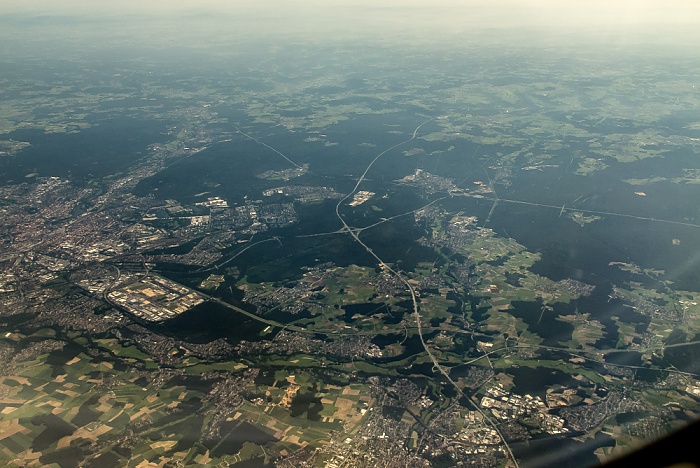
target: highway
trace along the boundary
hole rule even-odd
[[[371,168],[383,155],[392,150],[408,143],[416,138],[417,133],[421,127],[435,118],[431,118],[418,125],[413,132],[410,138],[394,145],[378,154],[370,163],[358,180],[353,190],[340,200],[336,206],[336,215],[343,225],[343,230],[349,233],[357,243],[363,247],[366,251],[376,259],[380,267],[389,272],[402,282],[407,288],[410,293],[413,305],[413,316],[416,323],[418,334],[423,348],[433,364],[434,369],[441,373],[454,387],[459,394],[469,401],[473,408],[480,413],[485,421],[498,433],[509,456],[515,467],[519,467],[518,463],[510,447],[502,433],[495,423],[477,404],[473,402],[451,378],[448,373],[440,364],[428,346],[424,339],[419,306],[415,290],[405,277],[385,263],[377,254],[359,238],[358,230],[353,228],[348,225],[340,213],[340,206],[356,193]]]

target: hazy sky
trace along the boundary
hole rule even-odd
[[[414,45],[435,43],[454,44],[480,40],[486,37],[510,37],[515,43],[524,42],[551,41],[550,32],[562,37],[574,37],[578,32],[603,44],[610,38],[619,43],[640,41],[649,43],[690,44],[700,41],[700,0],[238,0],[119,0],[0,0],[0,36],[16,43],[40,37],[55,39],[72,37],[79,42],[91,36],[98,43],[120,35],[125,42],[135,38],[145,42],[179,41],[184,44],[205,46],[209,40],[217,42],[279,38],[286,41],[298,38],[318,42],[337,41],[401,42]],[[99,19],[124,18],[118,26],[78,24],[51,19],[31,24],[16,20],[17,16],[74,16]],[[49,34],[43,34],[52,25],[59,28]]]
[[[440,17],[441,13],[457,9],[463,13],[491,11],[493,19],[520,18],[537,23],[578,22],[582,21],[627,24],[631,23],[662,22],[700,23],[700,2],[696,0],[493,0],[305,0],[130,0],[110,1],[102,0],[1,0],[0,5],[0,14],[10,13],[103,15],[124,14],[154,14],[163,15],[199,12],[211,12],[221,14],[248,14],[255,12],[262,14],[282,13],[292,16],[315,14],[320,17],[334,11],[352,12],[356,15],[375,14],[380,11],[400,11],[405,13],[418,10],[431,12],[433,16]],[[443,19],[447,21],[454,19],[446,15]]]

